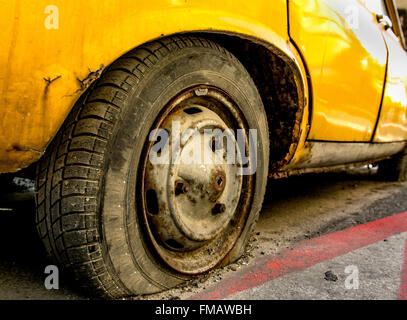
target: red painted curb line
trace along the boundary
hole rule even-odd
[[[293,249],[287,249],[275,256],[266,257],[261,261],[255,265],[237,273],[232,278],[222,282],[200,294],[195,295],[189,298],[195,300],[208,300],[221,299],[231,295],[260,285],[266,282],[280,277],[284,275],[304,269],[312,266],[323,261],[329,260],[385,239],[393,235],[407,231],[407,212],[405,212],[369,223],[352,227],[348,229],[326,235],[316,238],[299,242]],[[405,286],[401,290],[405,295],[407,292],[407,279],[404,282]],[[407,263],[405,263],[404,274],[407,278]]]

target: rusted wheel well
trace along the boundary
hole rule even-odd
[[[275,170],[287,163],[292,156],[300,136],[299,128],[303,113],[303,103],[300,102],[303,96],[302,89],[298,87],[295,74],[292,67],[282,52],[272,46],[268,47],[240,37],[232,35],[209,33],[200,33],[196,35],[213,40],[227,49],[238,58],[250,73],[261,95],[268,119],[270,131],[271,152],[270,155],[270,169]]]

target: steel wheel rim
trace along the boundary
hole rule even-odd
[[[225,130],[229,128],[247,130],[247,126],[237,106],[228,95],[218,88],[206,86],[198,86],[182,92],[169,103],[159,117],[152,129],[163,129],[170,133],[171,140],[168,145],[171,149],[176,140],[180,141],[179,148],[174,148],[174,153],[170,153],[170,164],[152,165],[149,158],[155,142],[146,141],[140,173],[141,213],[148,242],[154,250],[154,254],[174,270],[186,274],[198,274],[211,270],[223,260],[234,246],[242,231],[250,211],[255,177],[238,175],[241,168],[240,162],[232,164],[226,163],[206,164],[202,167],[196,164],[184,164],[185,156],[198,149],[199,141],[202,153],[208,152],[217,155],[222,154],[225,161],[225,145],[214,151],[212,139],[208,143],[208,137],[202,133],[207,128]],[[180,132],[184,133],[188,129],[195,129],[199,134],[183,140],[184,136],[172,141],[173,121],[180,123]],[[245,137],[246,151],[249,140]],[[236,160],[241,160],[238,155]],[[155,206],[150,204],[156,202]]]

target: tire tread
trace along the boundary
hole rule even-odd
[[[105,149],[108,141],[112,137],[115,123],[119,117],[123,104],[129,93],[159,60],[164,58],[172,52],[187,47],[202,47],[215,49],[236,59],[224,49],[212,41],[201,38],[180,36],[156,40],[131,51],[111,64],[78,102],[73,109],[55,138],[48,148],[46,153],[37,165],[36,194],[36,228],[48,254],[59,264],[67,268],[84,290],[109,298],[115,298],[132,295],[111,272],[103,256],[103,248],[98,230],[99,222],[97,199],[101,191]]]

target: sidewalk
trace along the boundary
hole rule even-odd
[[[228,299],[245,300],[256,299],[260,300],[277,299],[407,299],[407,212],[312,239],[300,242],[293,248],[288,249],[275,256],[265,256],[254,265],[244,268],[197,295],[191,296],[190,299]]]

